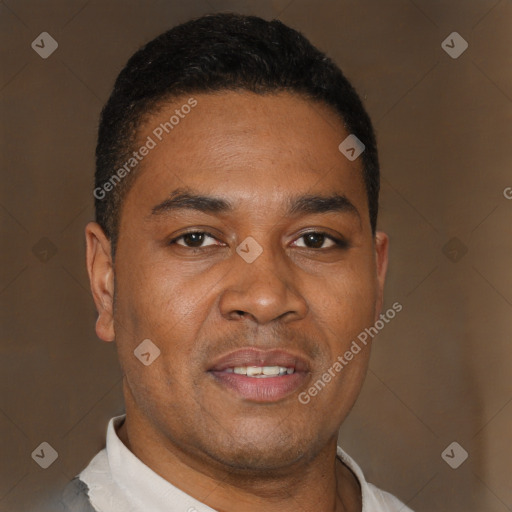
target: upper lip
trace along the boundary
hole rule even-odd
[[[236,350],[228,353],[216,359],[209,368],[209,371],[222,371],[228,368],[254,366],[262,367],[265,366],[278,366],[290,368],[294,368],[296,372],[305,372],[309,371],[309,365],[306,358],[299,354],[279,349],[263,350],[250,347]]]

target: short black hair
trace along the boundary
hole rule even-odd
[[[135,173],[122,173],[127,176],[112,182],[116,170],[129,160],[142,122],[163,103],[184,95],[230,90],[249,91],[260,94],[279,92],[297,93],[311,100],[322,102],[332,108],[341,118],[347,130],[363,142],[365,149],[361,155],[363,166],[363,179],[366,188],[372,234],[376,229],[380,181],[376,140],[371,121],[356,91],[334,62],[310,43],[302,34],[277,20],[268,21],[258,17],[229,13],[222,13],[202,16],[172,28],[146,44],[131,57],[117,78],[112,92],[101,114],[96,151],[95,196],[96,220],[111,241],[113,254],[117,240],[123,200]]]

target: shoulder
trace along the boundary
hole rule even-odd
[[[61,508],[62,512],[97,512],[95,508],[92,505],[89,498],[89,489],[86,483],[81,480],[78,475],[67,484],[62,493],[61,498]]]
[[[99,512],[91,503],[91,491],[96,489],[97,486],[101,487],[108,482],[109,473],[108,468],[108,463],[105,448],[97,453],[85,468],[66,485],[61,495],[61,508],[62,512]]]

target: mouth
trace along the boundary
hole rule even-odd
[[[246,400],[256,402],[276,402],[284,399],[295,392],[304,385],[310,374],[309,365],[306,358],[298,354],[279,350],[272,350],[266,351],[253,348],[246,348],[229,353],[214,362],[208,371],[214,378],[216,383],[224,389]]]
[[[288,375],[295,373],[295,367],[269,366],[242,366],[240,367],[226,368],[224,371],[227,373],[233,373],[239,375],[244,375],[248,377],[261,378],[265,378],[281,376]]]

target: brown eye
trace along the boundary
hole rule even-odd
[[[199,248],[208,246],[215,245],[215,243],[211,243],[204,245],[203,244],[207,239],[211,239],[215,242],[215,238],[209,234],[204,232],[190,232],[180,236],[171,241],[171,243],[175,243],[182,246],[192,248]]]
[[[303,244],[297,244],[296,246],[300,247],[304,247],[312,249],[326,249],[338,246],[343,246],[343,242],[325,233],[317,232],[312,232],[302,235],[297,241],[303,240]],[[327,246],[323,245],[328,242]]]
[[[315,233],[309,233],[303,237],[306,245],[313,248],[321,248],[326,238],[323,234]]]

